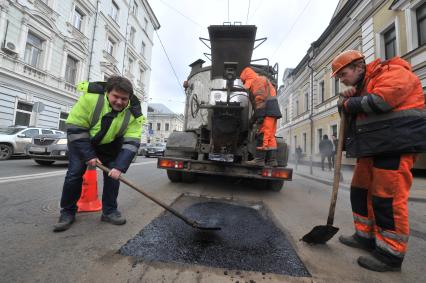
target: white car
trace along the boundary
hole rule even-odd
[[[0,160],[5,160],[9,159],[13,155],[25,155],[26,146],[32,142],[32,137],[42,134],[57,134],[65,132],[45,128],[33,127],[12,126],[10,127],[0,127]]]

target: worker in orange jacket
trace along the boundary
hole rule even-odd
[[[333,75],[349,88],[342,93],[338,103],[339,109],[345,112],[349,119],[345,139],[345,148],[348,156],[357,157],[351,188],[350,196],[354,220],[355,234],[351,236],[340,236],[339,241],[346,245],[371,251],[373,256],[362,256],[358,258],[358,264],[367,269],[380,272],[400,270],[406,252],[409,235],[408,210],[407,205],[409,193],[413,178],[410,170],[415,162],[417,153],[426,151],[425,99],[420,80],[412,71],[409,63],[398,57],[383,61],[378,59],[366,65],[363,54],[355,50],[348,50],[337,56],[332,63]]]
[[[253,122],[257,123],[256,144],[255,159],[246,162],[246,164],[262,166],[277,166],[277,161],[276,157],[277,145],[275,135],[276,133],[277,119],[281,118],[281,114],[276,96],[276,92],[275,88],[270,81],[266,77],[258,75],[251,67],[245,67],[239,76],[244,85],[244,88],[248,90],[250,100],[255,111],[252,117]]]

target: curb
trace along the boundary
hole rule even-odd
[[[333,181],[331,180],[318,177],[301,173],[297,172],[294,172],[294,174],[298,175],[304,178],[316,181],[320,183],[332,186],[333,185]],[[414,197],[409,197],[408,200],[410,202],[415,202],[426,203],[426,198],[424,197],[418,197],[412,196]],[[340,181],[339,188],[344,188],[344,189],[349,191],[350,189],[350,184],[346,184],[341,182]]]

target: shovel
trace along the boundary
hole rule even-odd
[[[182,220],[187,224],[193,227],[194,228],[202,230],[221,230],[221,228],[215,226],[210,223],[203,223],[199,221],[192,220],[186,217],[171,207],[167,205],[159,200],[148,194],[134,184],[128,180],[121,176],[120,175],[119,180],[140,193],[151,200],[165,209],[174,215]],[[96,166],[108,174],[111,170],[103,165],[97,162]]]
[[[333,226],[335,210],[341,171],[342,152],[343,148],[344,136],[346,121],[345,112],[341,110],[341,120],[338,139],[338,144],[336,154],[336,159],[334,171],[333,189],[332,192],[331,200],[328,217],[326,225],[315,226],[309,233],[303,236],[302,240],[310,244],[324,244],[334,236],[338,232],[339,228]]]

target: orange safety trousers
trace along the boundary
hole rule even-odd
[[[277,145],[275,136],[276,132],[277,123],[277,119],[278,118],[274,117],[265,116],[263,122],[260,127],[257,134],[257,145],[256,149],[259,150],[273,150],[277,149]]]
[[[351,189],[350,196],[356,233],[360,237],[364,239],[374,241],[376,250],[380,254],[395,263],[401,263],[407,250],[407,244],[409,236],[408,203],[409,192],[413,179],[410,169],[412,168],[416,158],[417,154],[403,154],[394,156],[379,156],[360,158],[357,160],[351,185]]]

